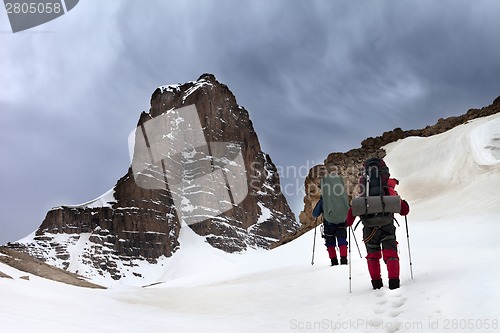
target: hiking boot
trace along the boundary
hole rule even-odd
[[[331,258],[331,266],[334,266],[339,265],[338,259],[336,258]]]
[[[398,278],[391,278],[393,279],[389,279],[389,289],[393,290],[394,289],[398,289],[400,286],[400,279]]]
[[[372,280],[371,282],[374,290],[379,289],[383,287],[383,284],[382,279],[375,279],[377,280]]]
[[[347,265],[348,263],[347,257],[341,257],[340,262],[341,265]]]

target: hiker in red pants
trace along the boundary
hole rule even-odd
[[[373,289],[379,289],[383,287],[381,271],[380,259],[383,259],[387,267],[390,289],[396,289],[400,287],[400,271],[399,258],[397,249],[396,228],[393,214],[385,213],[383,214],[373,214],[360,217],[363,223],[363,241],[365,244],[367,252],[366,258]],[[370,185],[369,194],[374,196],[383,195],[398,195],[395,189],[395,185],[399,184],[398,180],[391,178],[388,169],[382,159],[373,159],[366,162],[364,166],[377,164],[377,182],[372,178],[373,184]],[[405,200],[401,200],[401,206],[399,214],[403,216],[409,214],[409,205]],[[355,218],[352,213],[352,209],[348,211],[347,220],[347,224],[352,224]],[[376,189],[378,184],[381,189]]]
[[[337,256],[336,246],[339,246],[340,262],[341,265],[348,265],[347,255],[348,257],[348,251],[347,232],[345,223],[339,224],[335,224],[328,222],[325,217],[323,224],[323,236],[325,239],[325,245],[327,249],[329,257],[331,261],[331,266],[335,266],[339,265],[339,262]],[[316,205],[313,211],[313,217],[319,217],[323,212],[323,198],[321,197],[319,201]]]
[[[312,213],[313,217],[317,218],[323,214],[323,230],[322,235],[325,239],[325,243],[332,266],[337,266],[339,263],[337,256],[336,246],[339,247],[340,260],[340,265],[348,265],[348,247],[346,226],[346,217],[350,207],[347,194],[343,180],[341,176],[335,173],[331,173],[324,176],[321,180],[321,196]]]

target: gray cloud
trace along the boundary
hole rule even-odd
[[[56,205],[80,203],[96,197],[110,188],[128,168],[127,135],[135,127],[140,111],[149,109],[149,97],[157,86],[194,80],[204,72],[211,72],[231,89],[241,105],[249,111],[263,148],[284,171],[289,166],[299,167],[322,162],[329,152],[356,148],[362,139],[396,127],[419,128],[433,123],[439,118],[463,113],[469,108],[487,105],[500,94],[500,44],[498,40],[500,3],[496,1],[364,1],[350,2],[319,0],[307,1],[258,0],[244,1],[100,1],[82,0],[71,12],[49,23],[22,33],[11,34],[5,13],[0,10],[0,73],[0,119],[2,126],[0,133],[1,228],[0,243],[19,239],[37,228],[47,210]],[[299,193],[302,180],[288,173],[283,180],[288,190]],[[302,198],[292,193],[289,198],[296,213],[300,210]]]

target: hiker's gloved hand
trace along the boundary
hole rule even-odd
[[[409,214],[410,210],[410,208],[408,202],[405,200],[401,200],[401,204],[400,215],[405,216]]]
[[[352,213],[352,207],[351,207],[348,212],[345,223],[346,227],[348,227],[352,226],[353,222],[354,222],[355,218]]]

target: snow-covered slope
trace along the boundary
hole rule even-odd
[[[316,237],[315,265],[311,266],[311,260],[314,232],[310,231],[297,240],[270,251],[256,250],[231,255],[209,246],[188,228],[182,227],[180,237],[181,249],[169,259],[153,267],[159,283],[143,288],[116,285],[106,290],[91,290],[64,285],[32,276],[28,282],[18,278],[25,274],[0,263],[0,270],[15,279],[0,279],[0,326],[4,332],[201,332],[435,332],[495,332],[500,330],[500,278],[498,233],[500,235],[498,190],[500,183],[500,165],[499,150],[500,116],[496,115],[474,121],[437,136],[428,138],[408,138],[389,145],[386,161],[393,175],[402,181],[398,192],[410,202],[412,209],[408,219],[414,279],[410,279],[407,241],[404,218],[399,218],[398,238],[400,246],[402,288],[395,290],[372,290],[365,262],[358,254],[355,243],[351,240],[352,293],[349,293],[348,267],[331,267],[319,233]],[[358,244],[361,238],[359,228],[356,232]]]
[[[401,180],[399,190],[412,202],[413,210],[412,217],[425,219],[461,216],[472,216],[486,212],[500,212],[500,201],[498,197],[500,186],[500,113],[488,117],[476,119],[466,124],[461,125],[441,134],[426,138],[418,137],[412,137],[389,144],[386,148],[388,154],[385,160],[390,167],[391,175]]]

